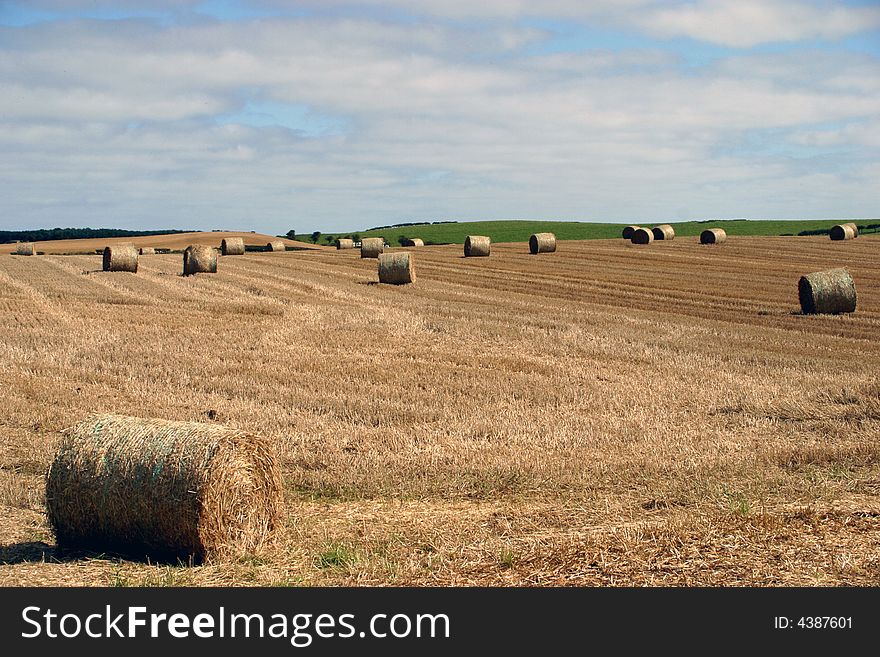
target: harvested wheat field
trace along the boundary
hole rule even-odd
[[[0,585],[879,585],[880,565],[880,238],[865,236],[835,243],[826,237],[732,238],[715,250],[686,237],[639,248],[621,240],[568,241],[555,253],[533,258],[526,243],[492,245],[492,258],[463,258],[460,245],[419,249],[417,283],[401,287],[376,284],[376,261],[360,259],[358,251],[320,249],[270,257],[255,252],[224,260],[216,276],[181,277],[179,254],[144,258],[137,273],[101,273],[101,256],[0,257],[0,383],[4,389],[0,455]],[[187,567],[57,551],[47,522],[43,479],[64,430],[93,412],[211,423],[260,433],[278,448],[286,508],[281,545],[273,555]],[[858,310],[851,315],[801,316],[797,282],[803,274],[847,266],[858,290]]]

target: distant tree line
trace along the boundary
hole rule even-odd
[[[0,231],[0,243],[6,243],[19,241],[28,242],[36,242],[71,239],[81,239],[143,236],[190,232],[183,230],[165,230],[139,231],[119,229],[95,229],[87,228],[60,228],[13,231]]]
[[[391,225],[374,227],[367,229],[368,230],[378,230],[403,227],[427,225],[448,224],[453,224],[459,222],[450,220],[451,221],[443,221],[425,222],[427,221],[414,222],[400,223]]]

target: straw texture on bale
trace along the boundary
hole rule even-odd
[[[185,250],[183,256],[183,275],[192,275],[198,273],[216,273],[218,255],[215,248],[205,245],[190,245]]]
[[[799,279],[798,288],[800,304],[804,314],[837,314],[855,312],[857,303],[855,284],[848,270],[844,268],[839,268],[830,270],[808,274]]]
[[[281,478],[276,456],[267,440],[244,431],[213,425],[111,415],[94,415],[65,432],[47,477],[46,494],[49,520],[60,547],[164,559],[201,560],[261,553],[272,544],[283,522],[284,510]]]
[[[242,255],[245,253],[245,246],[243,238],[238,237],[224,238],[221,243],[221,251],[223,256]]]
[[[424,246],[424,241],[419,238],[409,238],[411,239],[406,239],[402,241],[402,246],[407,247],[420,247]]]
[[[623,239],[628,240],[632,240],[632,235],[635,230],[639,228],[639,226],[631,225],[625,227],[622,232]]]
[[[137,248],[131,244],[119,244],[105,247],[103,251],[103,271],[115,272],[119,271],[136,273],[138,269],[138,258],[139,256]]]
[[[486,236],[478,236],[472,235],[466,237],[464,244],[464,255],[467,257],[490,256],[491,239]]]
[[[398,252],[396,253],[380,254],[378,258],[378,264],[379,282],[382,283],[399,285],[415,282],[414,259],[413,254],[406,252]]]
[[[277,252],[286,252],[286,247],[283,241],[279,240],[275,240],[270,242],[266,246],[266,251]]]
[[[555,252],[557,245],[555,234],[547,232],[548,233],[538,233],[530,235],[529,244],[530,254],[546,253]]]
[[[382,254],[384,250],[384,238],[364,238],[361,242],[361,258],[378,258],[380,254]]]
[[[139,255],[154,255],[156,252],[155,248],[151,247],[140,247],[139,250]]]
[[[702,230],[700,237],[700,244],[715,244],[723,242],[726,240],[726,233],[723,229],[717,228]]]
[[[854,222],[849,222],[843,225],[847,225],[851,226],[854,234],[854,238],[859,236],[859,230],[857,224]]]
[[[350,249],[354,248],[354,240],[347,238],[340,238],[335,240],[335,244],[337,249]]]
[[[654,233],[649,229],[640,227],[632,232],[631,242],[634,244],[651,244],[654,240]]]
[[[28,242],[21,242],[16,245],[15,254],[18,255],[24,255],[29,256],[36,255],[36,247],[34,243]]]
[[[674,239],[675,235],[674,229],[670,224],[657,225],[652,230],[654,239],[660,241],[666,241]]]
[[[855,229],[853,228],[853,224],[849,224],[834,225],[830,231],[830,239],[834,241],[838,241],[854,239],[856,235]]]

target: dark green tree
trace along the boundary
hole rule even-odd
[[[296,233],[294,229],[290,230],[286,233],[286,237],[291,240],[296,240]]]
[[[311,239],[313,243],[317,244],[317,243],[320,238],[322,234],[320,231],[314,231],[311,236]]]

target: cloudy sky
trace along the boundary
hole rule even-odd
[[[0,0],[0,229],[75,226],[139,228],[251,229],[270,233],[347,230],[405,221],[531,218],[620,222],[723,218],[880,218],[880,3],[794,0],[595,0],[397,0],[209,1]]]

